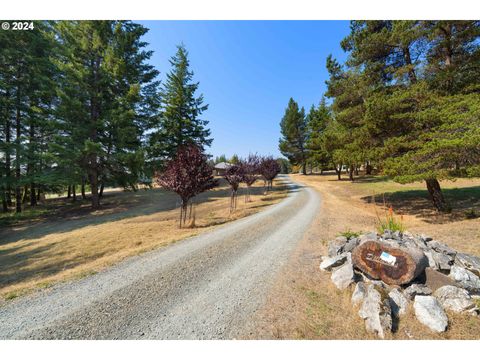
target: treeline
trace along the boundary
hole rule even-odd
[[[450,208],[443,196],[438,180],[460,177],[480,176],[480,21],[352,21],[350,34],[341,42],[341,47],[349,55],[343,65],[331,56],[327,58],[326,64],[329,74],[325,96],[318,107],[312,107],[308,114],[291,98],[281,123],[280,151],[295,164],[302,165],[305,174],[307,163],[322,168],[335,169],[339,175],[343,165],[348,169],[350,179],[354,180],[355,171],[362,166],[368,175],[373,168],[401,183],[424,181],[436,209],[447,212]]]
[[[149,183],[155,171],[162,168],[167,160],[172,158],[179,147],[185,144],[194,144],[202,148],[211,144],[210,132],[200,114],[208,108],[201,95],[196,95],[198,83],[194,82],[186,49],[181,45],[170,61],[172,69],[163,85],[158,79],[159,72],[148,62],[152,55],[142,37],[149,29],[129,21],[61,21],[55,22],[39,21],[34,23],[34,31],[0,31],[0,196],[3,211],[15,210],[21,213],[23,204],[28,203],[33,206],[47,193],[68,191],[74,201],[78,195],[86,199],[86,189],[91,192],[92,208],[99,208],[104,186],[111,185],[135,189],[138,183]]]

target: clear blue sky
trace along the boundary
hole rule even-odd
[[[144,38],[154,52],[151,61],[161,73],[159,78],[164,79],[170,68],[168,60],[176,51],[176,45],[183,42],[189,52],[191,65],[195,80],[200,82],[199,92],[203,93],[209,108],[202,116],[208,121],[214,140],[208,152],[215,156],[223,154],[246,156],[250,152],[280,156],[278,145],[280,134],[279,123],[289,99],[293,98],[308,110],[312,104],[318,104],[325,89],[325,81],[328,77],[325,65],[326,57],[330,54],[342,61],[346,58],[338,43],[349,33],[349,23],[345,21],[141,21],[150,30]]]

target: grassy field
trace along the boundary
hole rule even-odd
[[[18,216],[7,214],[0,219],[0,299],[11,299],[35,289],[48,287],[60,281],[87,276],[130,256],[164,246],[211,229],[216,226],[257,212],[264,207],[280,201],[287,193],[286,187],[279,181],[275,181],[273,191],[263,195],[263,182],[257,182],[252,189],[251,203],[244,203],[243,188],[239,192],[237,209],[233,214],[229,214],[229,189],[223,180],[220,186],[195,198],[195,228],[178,229],[179,203],[178,197],[174,194],[160,189],[142,190],[136,192],[108,191],[102,200],[102,210],[91,211],[88,201],[79,201],[74,204],[64,198],[50,199],[42,206]]]
[[[400,185],[379,177],[361,178],[353,183],[349,181],[337,181],[334,174],[305,176],[293,174],[291,178],[317,189],[321,194],[321,211],[282,273],[257,321],[258,333],[253,333],[252,338],[311,339],[376,339],[373,335],[366,332],[362,320],[358,315],[358,309],[352,308],[351,299],[352,290],[340,291],[330,282],[330,274],[318,270],[322,255],[327,254],[327,242],[346,230],[361,232],[376,230],[377,214],[383,215],[383,193],[388,206],[392,206],[397,215],[401,214],[408,232],[427,234],[459,250],[480,255],[480,218],[469,219],[467,213],[472,210],[480,213],[480,179],[463,180],[442,183],[445,195],[454,207],[451,214],[438,214],[433,210],[423,184]],[[387,338],[394,339],[480,339],[480,319],[472,316],[449,313],[449,331],[439,334],[433,333],[414,319],[414,315],[411,311],[401,319],[396,332]]]

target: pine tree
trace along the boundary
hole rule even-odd
[[[69,175],[68,181],[78,184],[86,174],[90,185],[92,208],[98,208],[104,184],[108,181],[112,181],[119,185],[134,187],[141,174],[143,163],[142,139],[144,130],[153,121],[156,103],[156,70],[145,62],[152,54],[143,50],[146,44],[139,39],[147,31],[143,26],[126,21],[62,21],[57,24],[58,33],[63,51],[59,67],[63,73],[60,94],[60,103],[58,109],[60,135],[57,139],[56,158],[68,160],[68,166],[62,170]]]
[[[279,141],[279,148],[282,154],[287,157],[292,164],[302,166],[302,170],[304,175],[306,174],[306,164],[308,156],[308,153],[306,144],[309,136],[307,119],[303,108],[299,109],[298,105],[291,97],[290,99],[284,115],[280,123],[281,131],[282,136]]]
[[[329,96],[334,97],[333,108],[334,114],[344,131],[352,131],[359,146],[345,145],[337,154],[355,154],[362,147],[369,150],[363,155],[369,159],[373,158],[384,172],[400,182],[425,181],[435,207],[442,212],[449,209],[441,190],[439,180],[459,176],[472,176],[478,172],[478,146],[474,143],[478,138],[478,125],[479,42],[479,21],[354,21],[351,27],[351,33],[341,44],[349,54],[345,70],[337,63],[330,61]],[[361,95],[363,111],[355,111],[353,106],[358,95]]]
[[[323,96],[318,108],[312,106],[307,117],[310,135],[307,142],[307,146],[309,153],[309,157],[312,163],[318,166],[322,169],[331,165],[331,160],[324,148],[323,143],[324,133],[331,118],[330,110],[326,104],[326,100]]]
[[[172,69],[167,75],[167,80],[163,85],[161,91],[161,108],[162,112],[158,126],[149,136],[149,160],[157,167],[161,167],[165,161],[172,158],[176,153],[179,147],[188,144],[194,144],[204,150],[206,146],[210,146],[213,140],[210,136],[210,131],[207,127],[208,121],[201,118],[202,113],[208,109],[208,105],[204,104],[204,100],[203,95],[196,95],[199,86],[199,82],[193,82],[193,73],[190,69],[190,63],[188,59],[188,53],[184,46],[181,45],[177,47],[177,52],[170,60]]]
[[[34,22],[35,31],[0,32],[1,52],[0,87],[2,94],[2,112],[4,136],[1,150],[4,154],[3,168],[0,187],[2,188],[2,207],[5,212],[11,203],[11,192],[14,187],[16,212],[21,212],[23,199],[27,200],[28,191],[31,206],[36,205],[36,195],[37,184],[41,179],[44,163],[43,155],[48,141],[46,134],[50,127],[51,109],[55,93],[54,86],[56,71],[50,59],[53,55],[54,41],[49,22]]]

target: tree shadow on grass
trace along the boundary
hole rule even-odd
[[[366,176],[355,177],[354,182],[357,183],[377,183],[384,182],[390,179],[388,176],[376,176],[364,175]]]
[[[427,190],[406,190],[391,192],[369,196],[362,197],[362,200],[368,203],[374,202],[379,205],[383,205],[384,198],[387,205],[392,207],[396,213],[412,215],[419,217],[427,223],[436,224],[442,224],[451,222],[460,221],[467,219],[469,213],[480,215],[480,186],[471,186],[473,187],[453,188],[449,188],[443,189],[443,193],[446,200],[452,207],[452,211],[448,213],[440,213],[435,210]]]
[[[103,196],[101,210],[92,211],[88,199],[72,204],[68,199],[54,199],[47,201],[47,207],[55,207],[55,212],[50,212],[46,215],[32,219],[26,219],[11,226],[4,226],[0,231],[0,246],[22,240],[36,239],[47,235],[65,233],[87,226],[91,226],[142,216],[151,215],[160,212],[174,210],[180,206],[180,200],[175,193],[156,188],[148,190],[141,190],[134,192],[126,191],[106,192]],[[195,203],[199,204],[213,201],[217,199],[230,197],[230,191],[224,179],[220,179],[219,187],[213,189],[200,194],[194,198]],[[252,195],[261,195],[264,191],[263,187],[258,184],[250,190]],[[284,190],[287,186],[281,183],[274,186],[274,190]],[[293,187],[287,191],[293,191]]]

